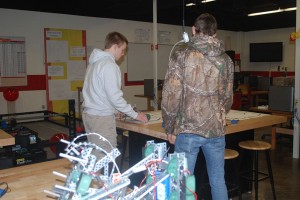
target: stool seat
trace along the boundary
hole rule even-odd
[[[249,140],[245,141],[243,141],[239,142],[239,146],[242,148],[250,150],[255,150],[259,151],[271,149],[271,144],[268,143],[263,141]]]
[[[230,149],[225,149],[224,158],[225,160],[237,158],[239,155],[239,154],[236,150]]]
[[[128,137],[129,137],[129,131],[124,131],[123,134],[123,136]]]

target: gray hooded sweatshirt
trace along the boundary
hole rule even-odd
[[[89,59],[89,64],[86,71],[84,83],[82,92],[84,101],[83,102],[83,112],[93,115],[105,116],[114,115],[117,110],[133,118],[137,117],[138,113],[134,111],[131,105],[127,103],[123,97],[123,93],[121,89],[121,72],[116,62],[114,57],[111,53],[98,49],[94,49]]]

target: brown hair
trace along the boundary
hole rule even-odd
[[[107,35],[105,39],[105,49],[107,49],[111,48],[112,45],[117,44],[119,46],[120,46],[125,43],[124,42],[128,45],[128,41],[126,37],[120,33],[118,32],[112,32],[108,34]]]
[[[202,33],[206,35],[212,36],[216,33],[217,29],[217,22],[215,18],[215,17],[208,13],[204,13],[197,17],[194,23],[194,25],[196,33]]]

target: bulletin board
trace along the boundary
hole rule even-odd
[[[87,64],[86,39],[86,30],[71,30],[67,29],[45,28],[44,31],[45,57],[45,62],[47,82],[47,102],[48,110],[59,113],[68,113],[68,99],[75,99],[75,106],[77,117],[79,112],[78,107],[79,102],[78,97],[78,88],[82,88]]]
[[[139,43],[128,43],[127,63],[128,81],[142,81],[145,79],[153,79],[154,75],[153,64],[153,52],[151,49],[151,44]],[[157,79],[164,79],[166,73],[167,67],[168,69],[169,58],[173,45],[165,44],[159,44],[157,52]],[[176,49],[177,47],[173,48]]]
[[[0,36],[0,86],[4,87],[13,86],[27,86],[26,60],[25,41],[25,37],[18,37]]]

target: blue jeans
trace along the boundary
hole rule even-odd
[[[207,170],[210,184],[211,188],[212,200],[227,200],[228,198],[227,190],[224,175],[225,175],[224,168],[224,160],[225,140],[225,136],[214,138],[206,138],[193,134],[180,134],[176,137],[175,148],[175,152],[179,153],[184,152],[187,159],[188,170],[193,174],[195,167],[200,146],[202,150],[205,157]]]

